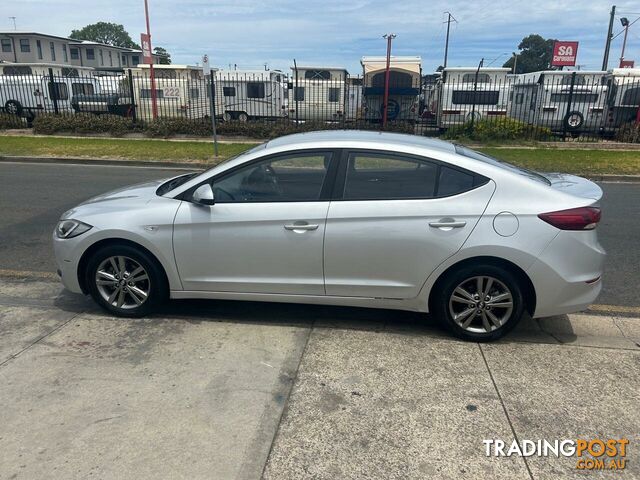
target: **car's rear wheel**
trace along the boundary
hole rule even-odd
[[[513,329],[520,320],[524,312],[524,301],[522,291],[517,278],[508,270],[492,265],[474,265],[464,267],[449,273],[437,287],[438,291],[434,297],[432,305],[434,313],[457,337],[473,341],[489,341],[498,339]]]
[[[91,258],[88,263],[85,280],[89,291],[94,300],[107,311],[118,316],[131,317],[138,317],[143,316],[151,312],[167,298],[167,289],[165,277],[157,261],[141,250],[127,245],[111,245],[98,250]]]

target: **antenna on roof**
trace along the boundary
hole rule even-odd
[[[16,17],[14,16],[10,16],[7,18],[10,18],[13,22],[14,31],[15,30],[17,30],[16,25]]]

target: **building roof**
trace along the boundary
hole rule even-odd
[[[27,31],[11,30],[9,31],[0,31],[0,35],[13,36],[23,36],[28,35],[35,36],[39,36],[57,39],[59,40],[74,41],[66,37],[58,36],[39,32]]]

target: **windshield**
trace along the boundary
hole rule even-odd
[[[520,167],[508,163],[460,145],[456,144],[455,147],[457,153],[464,156],[490,164],[532,179],[548,185],[552,185],[550,181],[542,175],[536,172]]]

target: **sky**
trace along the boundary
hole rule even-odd
[[[289,70],[295,57],[298,64],[346,67],[353,74],[361,73],[360,58],[364,55],[384,55],[386,51],[385,33],[396,33],[392,49],[393,55],[418,55],[423,58],[423,73],[433,72],[443,61],[447,10],[458,20],[451,25],[448,66],[473,66],[484,58],[484,65],[502,66],[525,35],[536,32],[544,37],[579,41],[578,62],[582,69],[600,69],[611,6],[610,2],[595,0],[564,2],[556,0],[481,0],[473,1],[451,0],[294,0],[149,0],[152,43],[167,49],[172,55],[173,63],[192,64],[200,63],[203,54],[208,54],[212,65],[222,69],[236,64],[238,69],[268,68]],[[0,31],[13,29],[12,15],[16,17],[17,29],[66,36],[74,29],[99,21],[121,23],[137,43],[144,26],[144,0],[3,0],[0,4]],[[627,16],[631,22],[640,16],[640,3],[632,1],[616,1],[618,14],[614,24],[614,35],[621,30],[620,17]],[[640,60],[640,21],[629,29],[626,58]],[[619,61],[622,43],[621,34],[613,42],[610,57],[610,68]]]

